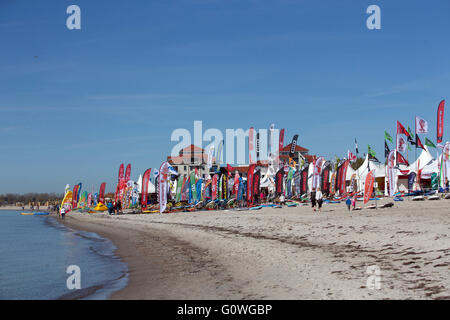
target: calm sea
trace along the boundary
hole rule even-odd
[[[49,216],[22,216],[19,211],[0,211],[0,299],[56,299],[60,298],[79,299],[106,299],[114,292],[126,286],[128,280],[126,265],[114,255],[115,247],[110,241],[101,237],[94,233],[73,230],[60,224],[57,219]],[[71,274],[65,273],[69,265],[76,265],[80,267],[81,281],[81,289],[68,290],[66,282]]]

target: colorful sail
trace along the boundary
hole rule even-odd
[[[65,209],[65,213],[68,213],[72,208],[73,197],[72,196],[73,192],[69,190],[67,190],[63,199],[61,203],[60,209],[64,208]]]

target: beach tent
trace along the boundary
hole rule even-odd
[[[154,184],[150,181],[149,180],[148,187],[148,193],[155,193],[156,191]],[[138,187],[138,191],[140,195],[142,188],[142,175],[140,175],[137,182]]]
[[[422,170],[422,174],[421,175],[423,179],[431,179],[431,174],[434,173],[438,173],[438,161],[431,154],[427,146],[425,146],[425,150],[422,149],[422,151],[420,155],[416,160],[414,163],[410,164],[410,166],[406,168],[411,172],[416,172],[417,174],[417,169]],[[418,167],[419,164],[419,169]]]
[[[427,146],[425,146],[418,158],[412,163],[408,166],[404,165],[399,166],[401,170],[397,170],[397,190],[399,191],[408,192],[408,174],[414,171],[417,175],[418,170],[422,170],[421,173],[421,180],[427,180],[431,179],[432,173],[439,173],[438,165],[438,161],[431,155]],[[412,189],[415,190],[415,188]]]
[[[364,161],[362,164],[356,171],[358,182],[358,190],[360,191],[364,190],[365,181],[367,176],[370,171],[374,170],[374,175],[375,179],[378,184],[378,188],[381,188],[384,184],[386,172],[385,164],[373,161],[369,161],[368,155],[367,154]]]

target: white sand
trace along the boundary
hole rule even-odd
[[[94,232],[95,226],[110,230],[108,235],[119,248],[118,254],[132,265],[130,285],[114,298],[146,299],[159,298],[208,299],[212,298],[241,299],[450,299],[450,240],[449,236],[450,200],[434,201],[414,202],[410,201],[396,202],[393,208],[347,212],[345,204],[325,204],[322,213],[313,212],[309,206],[294,207],[279,209],[270,208],[254,211],[211,211],[109,216],[103,213],[89,214],[72,213],[70,217],[75,227],[84,228],[88,224]],[[367,289],[366,284],[368,275],[365,270],[372,265],[377,265],[381,270],[381,289]],[[156,265],[152,267],[138,261],[140,256],[156,255],[165,261],[163,267],[157,257],[150,260]],[[127,229],[128,237],[122,237],[119,244],[114,238],[114,232]],[[134,241],[134,245],[124,249],[126,241]],[[133,252],[134,247],[139,247],[139,255]],[[168,238],[174,240],[162,246]]]

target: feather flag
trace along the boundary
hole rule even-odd
[[[163,162],[159,170],[158,196],[158,200],[160,208],[160,213],[164,212],[166,208],[167,204],[168,180],[168,166],[169,166],[168,162]]]
[[[364,204],[366,204],[368,202],[371,195],[373,191],[374,181],[375,177],[374,176],[374,170],[371,170],[366,177],[365,183],[364,194]]]
[[[297,143],[298,137],[297,133],[296,135],[294,135],[292,139],[290,151],[289,153],[289,157],[292,158],[294,157]]]
[[[357,156],[359,152],[358,150],[358,147],[356,137],[355,139],[355,149]]]
[[[437,114],[437,143],[442,143],[443,139],[444,121],[444,110],[445,100],[442,100],[439,105],[438,107]]]
[[[277,152],[278,163],[280,163],[280,153],[283,148],[284,144],[284,136],[285,130],[284,128],[280,130],[279,136],[278,153]]]
[[[146,209],[147,207],[148,188],[150,175],[151,171],[151,168],[150,168],[145,171],[142,179],[141,190],[141,206]]]

